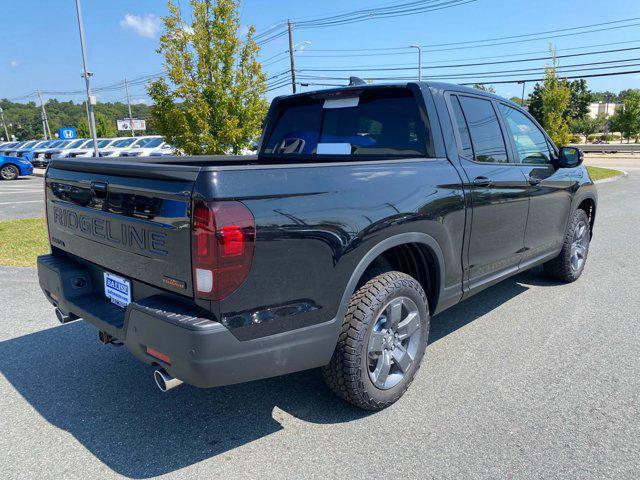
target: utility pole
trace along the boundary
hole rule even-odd
[[[128,106],[129,118],[131,130],[131,137],[135,136],[135,134],[133,126],[133,120],[131,106],[127,79],[125,78],[124,82],[125,86],[127,101]]]
[[[91,95],[90,80],[92,73],[88,71],[85,43],[82,19],[80,0],[76,0],[76,7],[77,15],[83,62],[83,75],[86,84],[87,104],[89,115],[89,124],[91,135],[93,139],[94,157],[99,157],[94,111],[93,107],[95,102]]]
[[[418,81],[422,81],[422,46],[420,45],[411,45],[410,48],[416,48],[418,51]]]
[[[3,126],[5,135],[5,139],[6,141],[10,141],[10,140],[6,123],[4,112],[2,108],[0,106],[0,117],[2,121]]]
[[[517,82],[522,84],[522,88],[521,103],[521,107],[524,108],[525,106],[524,100],[525,96],[525,90],[526,82],[522,81],[523,82]]]
[[[287,20],[288,30],[289,47],[290,63],[291,78],[292,86],[292,91],[295,95],[296,91],[295,67],[294,54],[292,34],[292,25],[291,20]]]
[[[40,101],[41,107],[41,114],[44,140],[47,140],[52,137],[50,130],[46,113],[46,111],[40,90],[38,88],[37,93]]]

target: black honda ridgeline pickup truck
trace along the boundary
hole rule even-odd
[[[596,212],[597,192],[582,162],[582,151],[557,147],[526,111],[498,96],[454,85],[431,83],[354,86],[276,98],[270,106],[258,155],[76,160],[53,160],[46,171],[46,207],[51,253],[38,258],[39,283],[62,323],[82,318],[98,328],[101,342],[123,344],[140,360],[155,367],[154,379],[164,392],[184,382],[204,389],[320,367],[330,389],[346,400],[365,409],[378,410],[398,401],[416,375],[426,348],[431,317],[499,281],[542,263],[547,276],[570,283],[580,277],[586,262]]]

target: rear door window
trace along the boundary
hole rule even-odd
[[[375,155],[398,156],[427,156],[431,150],[429,138],[417,101],[410,90],[403,88],[394,89],[377,89],[365,90],[355,97],[319,98],[303,97],[283,101],[275,124],[267,135],[263,153],[281,155],[349,155],[360,156]]]
[[[509,163],[506,146],[498,118],[494,109],[491,101],[475,97],[464,96],[460,96],[460,101],[466,122],[472,141],[475,161],[486,163]]]

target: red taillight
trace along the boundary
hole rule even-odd
[[[246,280],[251,267],[255,238],[255,222],[251,213],[245,205],[235,201],[211,203],[196,201],[193,206],[192,237],[192,259],[195,297],[216,300],[220,300],[231,294]]]

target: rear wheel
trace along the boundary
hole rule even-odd
[[[4,180],[13,180],[17,179],[20,173],[18,167],[12,164],[8,164],[1,167],[0,170],[0,177]]]
[[[585,266],[588,254],[591,236],[590,221],[585,211],[578,209],[574,214],[569,224],[565,235],[563,247],[558,257],[544,264],[544,270],[546,275],[550,278],[566,282],[572,282],[577,280],[581,275]]]
[[[330,363],[323,368],[323,376],[329,388],[345,400],[361,408],[369,410],[380,410],[394,403],[404,394],[419,368],[427,344],[430,321],[426,296],[420,284],[413,278],[401,272],[387,272],[379,275],[367,282],[352,296],[335,351]]]

